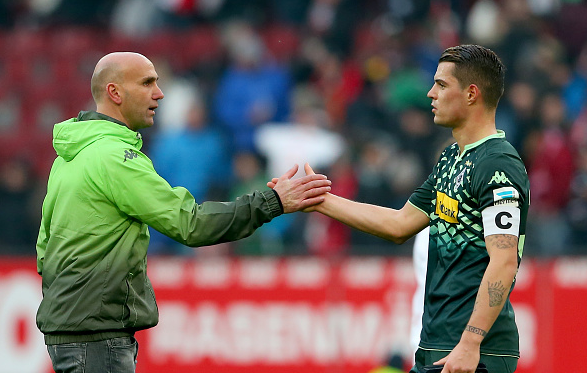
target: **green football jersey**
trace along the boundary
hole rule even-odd
[[[485,236],[498,233],[513,234],[519,237],[518,264],[521,260],[525,235],[525,228],[530,196],[528,177],[523,162],[514,148],[506,139],[503,131],[466,146],[461,155],[457,143],[446,148],[427,180],[410,197],[409,202],[430,217],[429,249],[426,282],[426,292],[420,348],[432,350],[452,350],[458,343],[471,315],[482,278],[489,262],[489,257],[485,244]],[[519,357],[519,338],[513,310],[509,295],[499,316],[481,344],[481,354],[488,354]]]

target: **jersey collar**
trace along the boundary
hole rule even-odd
[[[505,138],[505,132],[502,130],[497,130],[497,134],[490,135],[475,142],[470,144],[465,145],[463,152],[459,155],[459,159],[463,157],[469,150],[474,148],[491,139],[498,138]]]

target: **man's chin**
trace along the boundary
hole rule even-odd
[[[131,128],[131,126],[128,127],[134,131],[138,131],[138,130],[146,128],[151,127],[154,125],[154,121],[152,119],[150,120],[145,121],[138,123],[134,123]]]
[[[451,126],[437,117],[435,115],[434,119],[434,123],[438,126],[446,128],[448,128]]]

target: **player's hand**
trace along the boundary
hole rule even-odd
[[[314,175],[315,173],[308,163],[306,163],[304,167],[304,169],[306,173],[306,175]],[[267,181],[267,186],[272,189],[274,189],[279,179],[277,178],[272,178],[272,180],[268,182]],[[296,167],[297,167],[297,165],[293,166]]]
[[[480,359],[479,345],[475,344],[469,344],[462,341],[450,352],[449,355],[432,364],[437,365],[445,365],[441,373],[475,373]]]
[[[275,190],[279,196],[283,205],[284,213],[289,213],[307,209],[308,208],[324,201],[324,196],[330,189],[331,181],[324,175],[313,173],[296,179],[292,179],[298,169],[297,164],[279,178],[274,178],[266,185]]]
[[[309,163],[305,163],[304,168],[306,175],[315,175],[315,173],[311,167],[310,167]],[[317,211],[316,210],[316,208],[318,204],[315,204],[301,211],[308,213],[309,212]]]

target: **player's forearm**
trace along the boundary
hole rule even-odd
[[[351,227],[376,236],[398,243],[402,243],[419,231],[422,227],[418,229],[408,229],[409,225],[402,217],[400,210],[369,204],[354,201],[332,194],[328,193],[324,202],[316,206],[316,211],[341,222]]]
[[[462,335],[461,340],[473,343],[480,344],[494,323],[502,309],[506,301],[512,285],[517,269],[517,258],[513,255],[503,255],[491,259],[483,278],[478,292],[474,308],[470,319]]]

